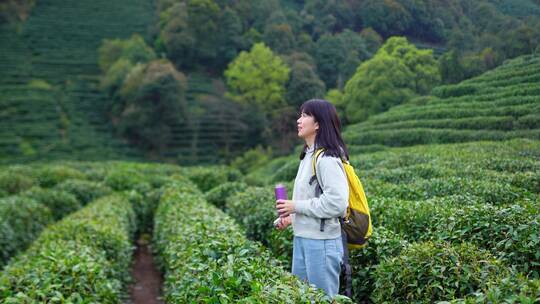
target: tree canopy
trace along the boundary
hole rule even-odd
[[[354,75],[346,84],[343,97],[346,104],[346,111],[347,119],[351,122],[358,122],[364,120],[370,115],[384,111],[395,105],[400,104],[415,95],[428,93],[432,87],[440,82],[438,67],[431,50],[419,50],[402,37],[391,37],[379,50],[373,58],[361,64]]]

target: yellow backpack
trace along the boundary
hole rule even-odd
[[[344,166],[347,177],[349,188],[349,197],[347,211],[345,218],[340,219],[342,229],[347,237],[347,244],[349,249],[357,249],[365,247],[367,245],[367,241],[372,233],[372,226],[369,208],[366,196],[362,185],[359,178],[355,172],[353,167],[347,160],[342,158],[342,162]],[[325,149],[321,148],[316,151],[312,161],[313,171],[313,175],[316,176],[316,160]]]

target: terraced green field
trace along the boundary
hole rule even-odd
[[[99,2],[83,1],[67,6],[57,1],[38,4],[28,21],[18,28],[6,26],[0,27],[0,38],[11,43],[3,45],[0,59],[0,162],[5,163],[35,160],[74,159],[87,160],[126,159],[143,159],[143,154],[115,134],[105,109],[109,97],[99,88],[100,72],[97,63],[97,49],[104,38],[126,38],[135,32],[145,35],[148,27],[153,21],[152,1],[142,0],[135,2]],[[245,125],[237,123],[238,105],[222,99],[223,83],[202,73],[188,74],[188,89],[186,97],[191,107],[193,122],[180,121],[172,127],[173,138],[167,150],[158,157],[183,164],[214,163],[241,146],[247,129]]]
[[[85,159],[140,158],[141,154],[113,135],[112,129],[103,108],[107,97],[99,89],[99,71],[97,63],[97,49],[103,38],[125,38],[136,32],[146,36],[148,27],[153,21],[153,2],[146,0],[131,1],[79,1],[67,3],[63,1],[39,1],[26,22],[18,26],[2,25],[0,29],[0,38],[8,43],[2,44],[0,55],[0,158],[1,163],[17,161],[61,159]]]
[[[540,55],[531,55],[516,58],[507,62],[501,66],[478,77],[467,80],[459,84],[436,87],[432,92],[432,96],[419,98],[408,103],[391,108],[389,111],[370,117],[367,121],[348,127],[344,134],[346,142],[360,150],[367,150],[371,146],[408,146],[421,144],[464,142],[482,140],[501,140],[515,138],[523,138],[540,139]]]
[[[276,159],[261,169],[275,173],[243,176],[238,170],[227,167],[182,167],[167,165],[120,162],[68,162],[43,165],[14,165],[0,168],[0,206],[2,263],[5,267],[0,275],[0,298],[10,303],[40,301],[53,297],[67,301],[92,300],[102,302],[118,303],[127,300],[129,277],[125,267],[131,264],[135,235],[151,232],[154,254],[165,277],[164,298],[167,303],[180,303],[196,299],[200,301],[235,301],[248,299],[254,303],[292,299],[302,302],[312,298],[318,303],[326,302],[321,294],[298,281],[288,273],[292,251],[292,230],[280,232],[271,227],[276,215],[273,190],[274,182],[287,182],[290,194],[298,159],[293,155],[285,159]],[[394,148],[370,153],[353,154],[351,160],[364,185],[371,209],[375,231],[367,248],[352,252],[354,303],[412,302],[499,303],[517,298],[533,303],[540,298],[539,212],[540,192],[540,141],[525,138],[502,141],[487,141]]]

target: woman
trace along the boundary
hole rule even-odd
[[[298,136],[304,139],[305,145],[300,155],[301,160],[295,180],[292,200],[276,200],[276,206],[282,219],[277,225],[277,229],[284,229],[292,223],[294,235],[293,250],[292,273],[300,278],[324,290],[328,296],[333,297],[339,292],[340,265],[343,255],[343,248],[339,218],[345,215],[349,195],[348,182],[341,158],[349,159],[347,150],[340,133],[341,125],[335,107],[326,100],[313,99],[305,102],[300,109],[301,114],[297,121],[298,131]],[[315,151],[321,148],[325,151],[317,158],[316,167],[316,178],[310,182],[313,176],[312,159]]]

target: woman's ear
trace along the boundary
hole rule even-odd
[[[317,131],[319,129],[319,125],[318,122],[315,122],[314,125],[315,130]]]

